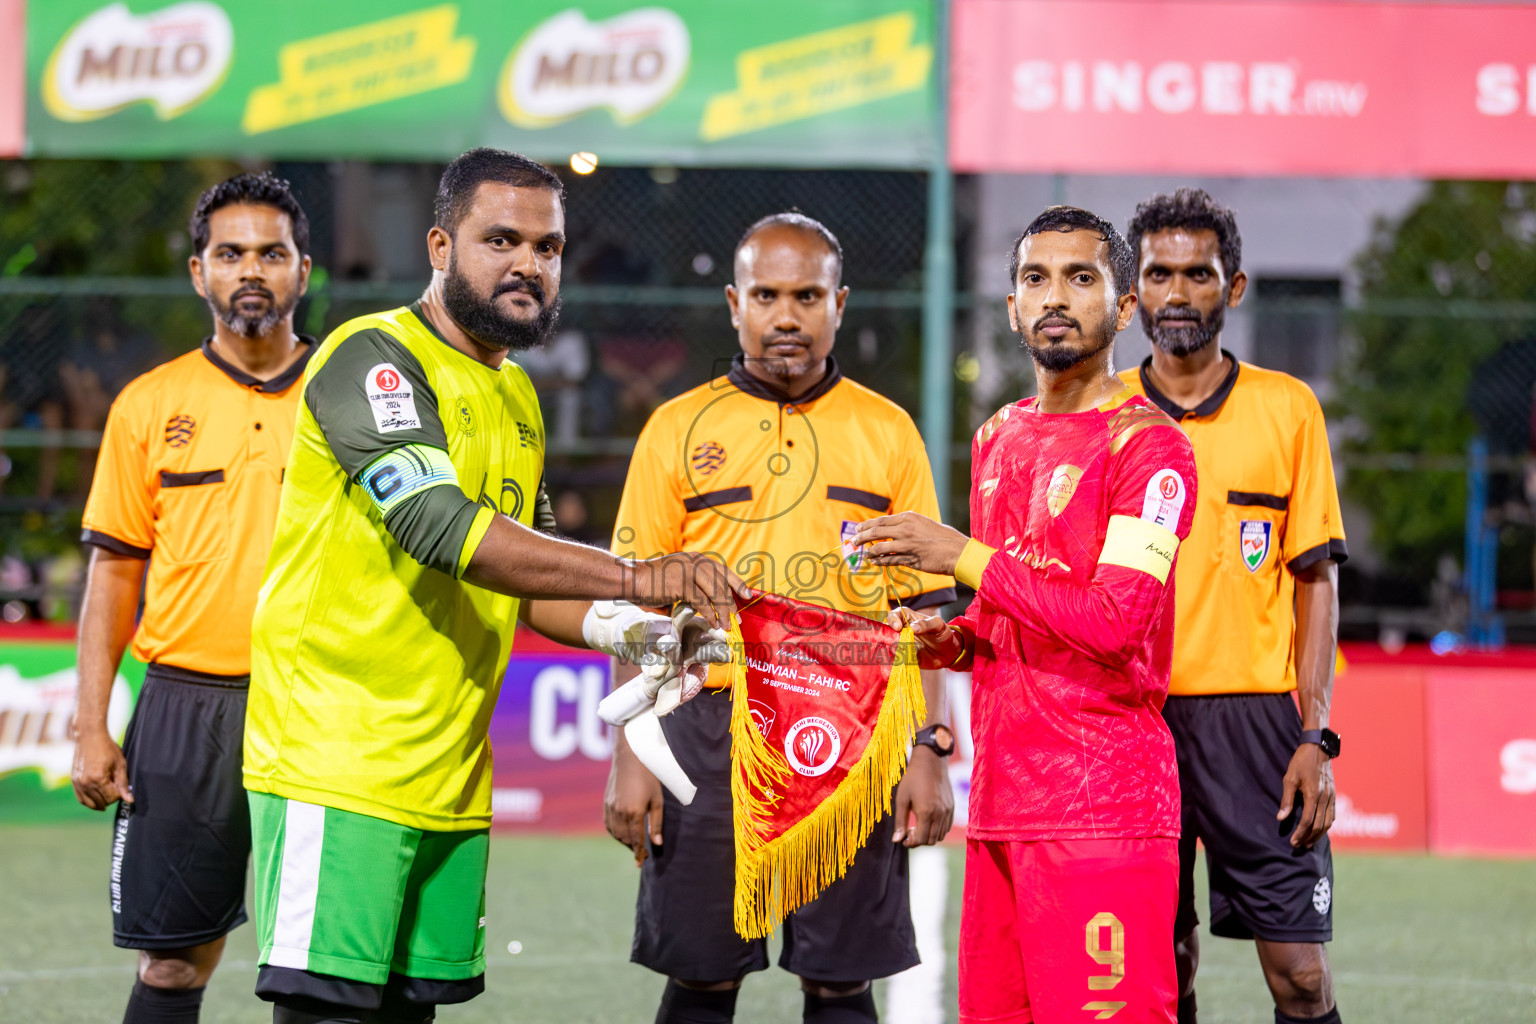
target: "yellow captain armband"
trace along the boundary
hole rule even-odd
[[[1115,515],[1110,517],[1105,539],[1098,563],[1116,565],[1147,573],[1165,584],[1180,542],[1175,533],[1164,527],[1144,519],[1123,515]]]
[[[972,538],[965,546],[957,560],[954,575],[957,580],[974,590],[979,588],[982,576],[996,550]]]

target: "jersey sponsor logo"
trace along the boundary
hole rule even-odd
[[[1046,491],[1047,507],[1052,517],[1058,516],[1064,511],[1074,494],[1083,472],[1081,468],[1064,463],[1054,469],[1048,483]]]
[[[808,717],[800,720],[791,727],[786,735],[784,747],[787,758],[792,768],[801,775],[814,777],[826,774],[835,766],[841,751],[841,737],[831,722],[819,717]]]
[[[1240,520],[1239,538],[1240,554],[1244,564],[1250,572],[1254,572],[1264,564],[1270,551],[1272,535],[1272,523],[1265,520]]]
[[[540,449],[541,445],[537,431],[527,423],[517,421],[516,425],[519,437],[520,447],[525,448]]]
[[[164,438],[167,445],[174,448],[184,448],[190,443],[195,433],[197,425],[193,417],[183,414],[175,414],[167,422],[164,433]]]
[[[418,429],[422,425],[414,402],[413,391],[410,384],[392,363],[380,363],[370,369],[365,376],[365,391],[379,432],[384,433],[406,429]]]
[[[726,457],[726,451],[721,445],[713,441],[707,441],[696,446],[691,454],[690,461],[694,470],[702,475],[710,475],[722,467]]]
[[[1155,473],[1147,484],[1141,518],[1175,532],[1187,497],[1187,489],[1181,475],[1174,469],[1162,469]]]
[[[1321,915],[1327,915],[1331,906],[1331,884],[1328,878],[1322,876],[1314,887],[1312,897],[1312,904],[1317,913]]]

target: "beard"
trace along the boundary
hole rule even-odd
[[[1038,318],[1027,333],[1018,330],[1023,345],[1039,368],[1058,373],[1071,369],[1103,351],[1113,342],[1116,333],[1113,319],[1107,319],[1102,323],[1098,332],[1092,336],[1082,331],[1081,323],[1071,318],[1055,314],[1049,318],[1058,321],[1064,320],[1076,327],[1087,343],[1084,348],[1070,348],[1059,343],[1037,344],[1033,339],[1038,336],[1041,322],[1047,317]]]
[[[1173,311],[1166,308],[1154,314],[1144,306],[1139,310],[1143,329],[1153,345],[1174,357],[1184,357],[1203,350],[1216,340],[1224,326],[1225,300],[1223,295],[1223,302],[1209,315],[1201,314],[1189,307],[1177,311],[1184,315],[1176,317],[1169,316]],[[1195,318],[1187,317],[1194,312]]]
[[[802,334],[785,334],[781,332],[771,332],[760,338],[761,347],[765,352],[771,345],[785,341],[794,341],[807,343],[803,355],[792,357],[769,355],[758,357],[751,357],[751,361],[764,369],[773,377],[787,384],[808,372],[814,363],[809,336]]]
[[[459,272],[451,254],[444,280],[443,303],[451,317],[475,342],[490,350],[525,351],[544,344],[552,335],[557,325],[562,303],[559,296],[552,302],[546,302],[546,291],[534,280],[521,280],[499,283],[488,298],[482,298]],[[494,304],[499,295],[519,291],[539,303],[539,312],[534,319],[525,321],[505,314]]]
[[[227,301],[221,300],[211,288],[205,276],[204,281],[208,305],[217,319],[234,332],[247,339],[258,338],[268,333],[290,316],[296,307],[299,297],[296,288],[285,303],[279,304],[271,291],[261,287],[251,286],[243,287],[232,293]],[[237,307],[239,300],[249,296],[265,298],[267,304],[265,313],[257,315],[242,314]]]

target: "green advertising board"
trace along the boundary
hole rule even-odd
[[[10,642],[0,642],[0,822],[60,820],[94,814],[77,803],[69,780],[74,746],[69,724],[73,714],[77,683],[75,644],[65,641]],[[109,710],[109,728],[121,742],[143,677],[145,665],[126,657],[114,683]]]
[[[568,6],[475,0],[431,4],[416,0],[273,0],[260,4],[190,0],[52,0],[27,5],[27,144],[30,155],[163,158],[194,155],[305,159],[444,159],[475,145],[501,146],[553,161],[587,150],[613,163],[926,168],[934,160],[933,5],[929,0],[679,0],[662,6],[611,0],[586,0]]]

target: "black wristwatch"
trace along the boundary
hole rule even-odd
[[[1313,730],[1304,730],[1301,734],[1300,743],[1304,744],[1311,743],[1319,745],[1323,751],[1330,759],[1339,757],[1340,751],[1340,735],[1327,728]]]
[[[939,757],[948,757],[953,754],[956,746],[953,733],[947,726],[940,724],[926,727],[918,731],[913,738],[913,744],[926,746],[933,750]]]

